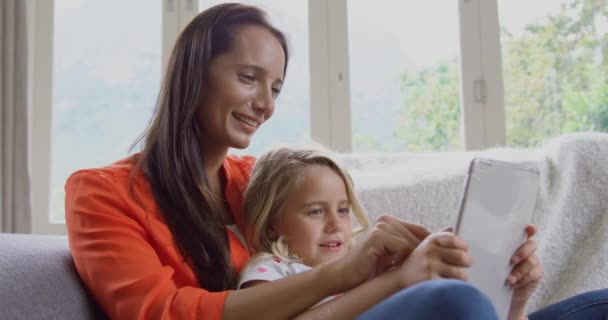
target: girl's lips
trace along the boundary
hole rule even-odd
[[[321,244],[319,246],[323,251],[330,252],[335,252],[340,251],[342,247],[342,243],[340,242],[329,242]]]

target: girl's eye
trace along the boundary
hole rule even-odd
[[[308,212],[309,215],[315,216],[323,214],[323,210],[319,208],[315,209],[314,209]]]
[[[340,208],[338,211],[339,214],[343,216],[346,216],[350,214],[350,208]]]

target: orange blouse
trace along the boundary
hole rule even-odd
[[[211,292],[201,288],[192,270],[184,261],[156,204],[148,182],[142,174],[135,175],[133,187],[138,200],[132,197],[129,188],[130,174],[134,167],[137,154],[103,168],[82,170],[73,174],[66,183],[66,221],[70,247],[78,273],[96,301],[111,319],[221,319],[224,302],[229,291]],[[227,179],[225,196],[240,232],[244,233],[244,219],[241,210],[244,190],[249,180],[250,173],[256,159],[252,157],[228,156],[222,165]],[[247,262],[249,255],[247,250],[232,231],[228,231],[232,266],[239,272]]]

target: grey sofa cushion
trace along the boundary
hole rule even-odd
[[[0,233],[0,319],[104,319],[105,317],[93,302],[80,281],[75,269],[68,245],[67,237],[61,236],[21,235]]]

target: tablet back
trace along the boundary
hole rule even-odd
[[[494,306],[500,319],[506,319],[512,295],[512,291],[505,281],[512,268],[510,264],[510,259],[517,249],[526,240],[525,226],[530,223],[537,197],[539,185],[539,174],[538,169],[524,164],[516,164],[493,160],[483,159],[472,159],[462,198],[459,216],[456,228],[456,234],[466,241],[469,247],[469,253],[473,260],[473,265],[468,271],[470,283],[488,295]]]

